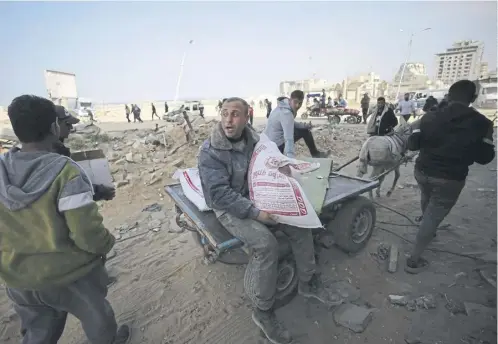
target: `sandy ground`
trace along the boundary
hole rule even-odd
[[[446,220],[431,248],[491,257],[491,263],[450,254],[430,251],[424,255],[431,261],[431,269],[419,275],[408,275],[402,270],[405,254],[410,251],[417,229],[401,216],[381,208],[377,208],[377,227],[365,250],[351,257],[333,247],[329,249],[318,248],[319,268],[326,279],[351,283],[361,291],[361,298],[355,303],[375,309],[372,321],[363,333],[355,333],[334,323],[332,310],[297,296],[290,304],[278,310],[278,316],[290,330],[297,344],[361,343],[382,344],[421,343],[425,344],[496,343],[496,319],[483,315],[465,315],[462,302],[473,302],[496,309],[496,290],[481,278],[477,269],[496,273],[496,161],[486,166],[472,166],[465,188],[458,202]],[[150,214],[141,210],[154,202],[162,205],[166,219],[159,232],[147,231],[122,238],[116,243],[117,256],[106,263],[110,273],[119,279],[110,289],[109,296],[119,322],[130,322],[133,327],[132,343],[171,344],[220,344],[267,343],[251,320],[250,305],[243,291],[244,267],[223,264],[203,265],[201,250],[196,246],[188,232],[178,233],[173,220],[173,204],[163,192],[163,185],[170,181],[168,177],[173,170],[167,157],[155,167],[164,173],[164,179],[151,186],[145,185],[142,177],[119,189],[114,201],[102,203],[101,208],[107,227],[116,233],[116,228],[130,222],[148,223]],[[365,138],[364,125],[340,125],[329,131],[315,133],[319,145],[329,144],[335,162],[341,163],[354,156]],[[392,174],[386,178],[381,198],[376,200],[413,218],[420,215],[419,204],[420,197],[413,175],[413,163],[402,167],[399,186],[389,199],[384,195],[392,181]],[[4,290],[0,290],[0,343],[20,343],[18,318],[13,314]],[[436,298],[436,308],[411,311],[391,304],[387,297],[391,294],[417,297],[431,294]],[[386,271],[386,261],[379,258],[378,249],[381,244],[398,244],[401,250],[398,272],[391,274]],[[75,318],[70,316],[61,344],[87,343],[81,327]],[[139,132],[156,124],[150,121],[140,124],[105,121],[99,124],[104,131],[120,131],[133,128]],[[138,170],[146,168],[137,164],[127,174],[141,175]],[[195,158],[184,156],[185,165],[195,166]],[[343,171],[355,175],[355,166],[350,166]],[[301,143],[298,150],[301,155],[308,155]],[[264,124],[264,119],[256,119],[256,125]]]

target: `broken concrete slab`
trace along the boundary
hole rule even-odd
[[[334,320],[337,324],[342,326],[348,328],[356,333],[360,333],[364,331],[372,319],[373,317],[373,310],[351,304],[344,304],[339,306],[334,313]]]
[[[482,315],[486,317],[489,317],[496,318],[497,312],[496,308],[493,308],[489,307],[479,304],[468,302],[464,302],[465,311],[467,315],[467,316],[471,316]]]
[[[406,306],[409,301],[409,299],[407,296],[397,295],[389,295],[388,298],[391,304],[402,306]]]

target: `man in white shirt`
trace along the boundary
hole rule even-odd
[[[398,104],[396,111],[399,111],[401,116],[402,116],[407,123],[413,113],[414,117],[415,115],[415,109],[416,111],[415,103],[409,99],[410,94],[406,93],[404,96],[404,100],[401,100]]]

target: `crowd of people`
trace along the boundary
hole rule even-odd
[[[68,313],[74,315],[81,323],[88,340],[93,344],[125,344],[130,339],[130,327],[126,324],[118,327],[112,307],[106,298],[110,279],[105,267],[106,256],[114,245],[115,238],[104,226],[96,201],[113,199],[115,192],[113,188],[92,184],[86,172],[70,158],[71,153],[64,143],[77,119],[49,100],[31,95],[24,95],[14,99],[8,108],[8,115],[14,131],[22,145],[0,156],[0,224],[3,250],[0,262],[0,275],[21,322],[21,333],[25,344],[57,343],[63,332]],[[252,320],[273,344],[291,343],[291,336],[274,314],[279,252],[278,243],[272,229],[277,223],[271,214],[260,209],[250,200],[247,175],[253,150],[260,137],[250,123],[252,105],[241,98],[233,97],[222,100],[220,107],[221,120],[200,148],[198,162],[202,188],[207,205],[213,209],[220,223],[250,249],[251,256],[245,272],[244,286],[253,306]],[[470,164],[487,164],[495,158],[492,122],[469,105],[476,99],[476,85],[464,79],[451,85],[446,104],[432,104],[422,119],[411,124],[413,131],[408,142],[408,149],[420,152],[415,164],[414,174],[421,191],[421,216],[416,219],[420,224],[415,245],[405,265],[405,271],[418,274],[430,266],[422,254],[435,235],[439,225],[455,204],[464,186]],[[294,118],[305,100],[304,92],[296,90],[288,97],[278,98],[276,107],[270,111],[264,132],[287,157],[295,158],[294,142],[303,138],[313,157],[326,158],[330,151],[320,151],[314,142],[310,125],[297,123]],[[342,297],[330,289],[318,273],[311,230],[279,225],[289,238],[297,265],[299,295],[333,306],[342,303]],[[399,123],[392,109],[381,96],[369,111],[372,115],[367,126],[369,135],[386,135]],[[399,121],[405,122],[411,107],[401,103]],[[126,105],[128,118],[130,112],[140,121],[140,109],[133,103],[130,110]]]

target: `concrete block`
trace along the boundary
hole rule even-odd
[[[337,309],[334,313],[334,320],[337,324],[347,328],[357,333],[360,333],[364,331],[372,319],[373,315],[373,310],[351,304],[343,304],[337,308]]]
[[[399,254],[398,247],[397,245],[393,244],[392,244],[390,248],[389,260],[388,267],[388,272],[393,273],[397,271],[398,259]]]

